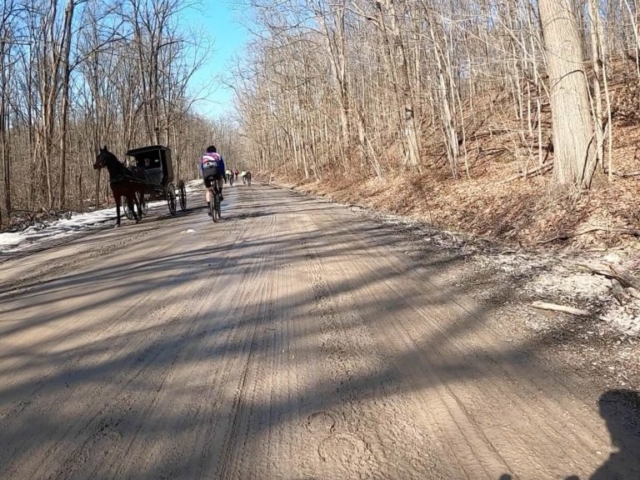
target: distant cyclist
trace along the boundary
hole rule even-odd
[[[225,170],[224,161],[221,155],[217,153],[215,146],[208,146],[206,152],[200,159],[200,168],[206,189],[205,195],[206,197],[207,207],[209,207],[211,201],[209,188],[211,187],[213,181],[217,181],[221,200],[223,200],[222,192],[224,179],[223,178],[223,173]]]

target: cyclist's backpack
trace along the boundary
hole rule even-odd
[[[212,176],[217,176],[219,171],[219,166],[220,156],[216,153],[208,153],[202,157],[201,162],[203,179]]]

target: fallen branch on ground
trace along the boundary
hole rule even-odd
[[[611,170],[611,174],[617,176],[624,178],[639,176],[640,176],[640,171],[624,172],[620,172],[615,170]],[[609,170],[605,167],[604,172],[605,174],[609,174]]]
[[[550,239],[539,242],[538,245],[542,245],[546,244],[551,243],[558,240],[566,240],[582,235],[589,233],[596,232],[600,231],[610,233],[614,233],[622,235],[640,236],[640,230],[635,229],[615,228],[591,227],[579,232],[565,232],[558,235]]]
[[[623,271],[619,270],[618,267],[610,266],[610,268],[615,275],[615,278],[623,285],[627,287],[631,287],[637,290],[640,290],[640,281],[632,276],[630,273]]]
[[[539,166],[529,171],[520,173],[506,179],[506,180],[499,182],[499,184],[509,183],[510,182],[522,178],[526,178],[544,173],[549,170],[553,167],[553,162],[549,162]]]
[[[590,312],[572,307],[554,304],[536,301],[531,304],[532,307],[545,310],[557,311],[577,316],[591,316]]]
[[[627,272],[619,270],[619,268],[608,265],[575,263],[576,266],[585,268],[593,273],[617,280],[621,285],[627,288],[630,287],[640,291],[640,281]]]
[[[618,280],[614,278],[612,281],[612,285],[611,292],[614,297],[618,303],[621,307],[627,301],[629,297]]]
[[[540,245],[551,243],[557,240],[567,240],[572,238],[576,236],[582,235],[596,231],[606,230],[599,227],[592,227],[580,232],[565,232],[561,233],[555,237],[538,243]]]

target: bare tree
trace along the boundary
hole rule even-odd
[[[539,4],[548,66],[551,95],[550,95],[553,123],[554,153],[555,157],[554,178],[558,184],[578,184],[582,186],[589,186],[593,171],[589,162],[594,161],[594,147],[587,80],[582,52],[581,39],[572,4],[569,0],[540,0]]]
[[[87,192],[95,191],[93,202],[99,206],[107,196],[107,187],[91,166],[98,144],[108,143],[120,156],[133,146],[161,140],[174,148],[174,159],[197,155],[196,147],[211,130],[211,122],[196,116],[188,86],[194,72],[202,66],[203,50],[192,42],[191,34],[177,25],[177,12],[188,4],[181,1],[158,0],[122,2],[107,0],[11,0],[2,3],[0,22],[0,138],[1,183],[0,224],[10,222],[13,212],[87,207]],[[195,175],[194,169],[178,167],[182,174]]]
[[[11,194],[11,172],[9,131],[10,127],[9,114],[10,86],[11,80],[10,76],[15,64],[13,59],[14,23],[15,5],[13,1],[7,1],[2,4],[2,10],[0,14],[0,150],[3,178],[2,187],[3,193],[0,205],[0,227],[4,220],[9,218],[12,209]]]

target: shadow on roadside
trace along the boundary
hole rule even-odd
[[[616,389],[607,391],[601,395],[598,402],[599,412],[605,422],[610,434],[612,443],[618,450],[610,454],[609,458],[590,476],[588,480],[636,480],[640,478],[640,392],[626,389]],[[502,474],[498,480],[514,480],[511,474]],[[571,475],[564,480],[581,480],[579,476]]]

